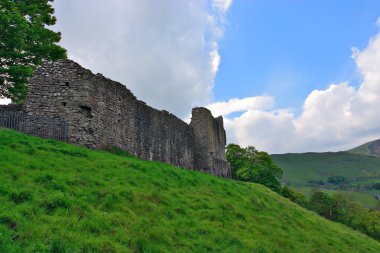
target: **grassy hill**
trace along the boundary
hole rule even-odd
[[[321,180],[328,183],[328,177],[337,176],[343,176],[348,186],[353,188],[359,185],[366,185],[373,183],[380,182],[380,157],[369,155],[365,152],[367,145],[363,145],[353,150],[344,152],[311,153],[291,154],[286,154],[272,155],[273,161],[284,170],[284,181],[290,184],[290,186],[308,193],[311,191],[313,183]],[[374,196],[379,191],[366,191],[358,192],[349,190],[342,193],[348,197],[358,201],[367,206],[374,207],[379,203]],[[374,151],[376,149],[366,149]]]
[[[198,172],[173,167],[164,163],[145,161],[124,155],[91,150],[59,142],[31,137],[9,130],[0,130],[0,252],[293,252],[380,252],[380,243],[368,237],[339,224],[331,222],[303,209],[264,187],[259,185],[218,178]]]
[[[380,140],[376,140],[376,141],[369,142],[358,147],[350,150],[346,152],[348,152],[358,154],[360,154],[374,156],[380,157]]]

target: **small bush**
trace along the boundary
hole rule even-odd
[[[305,208],[308,208],[309,204],[307,197],[302,193],[292,189],[287,186],[284,186],[281,191],[281,195],[289,199],[293,202]]]

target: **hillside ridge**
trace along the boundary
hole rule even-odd
[[[375,140],[364,144],[357,147],[353,149],[348,150],[347,152],[359,154],[374,156],[380,157],[380,138],[379,140]]]
[[[346,151],[332,152],[313,152],[297,153],[277,154],[271,155],[274,162],[284,170],[283,182],[300,191],[308,195],[310,194],[313,188],[318,188],[333,193],[339,193],[369,208],[379,208],[378,196],[380,196],[380,191],[376,185],[380,183],[380,140],[376,140]],[[332,182],[339,177],[340,183]]]

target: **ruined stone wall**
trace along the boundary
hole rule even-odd
[[[100,74],[96,75],[71,60],[62,60],[54,63],[46,63],[36,71],[29,84],[29,95],[23,106],[23,110],[29,119],[37,117],[52,120],[65,120],[67,129],[67,140],[72,143],[83,145],[92,148],[106,148],[112,146],[116,146],[144,159],[161,161],[175,165],[193,169],[198,169],[215,175],[229,177],[229,167],[225,157],[225,148],[226,140],[222,117],[215,119],[207,109],[198,108],[194,109],[192,123],[189,125],[167,111],[161,111],[150,107],[143,102],[138,100],[124,85],[106,78]]]
[[[192,119],[190,125],[193,129],[194,139],[194,146],[196,147],[194,150],[194,166],[203,171],[215,175],[226,177],[231,177],[231,171],[225,155],[226,137],[222,117],[214,118],[208,109],[197,107],[192,110]]]
[[[145,159],[162,161],[175,165],[193,168],[193,145],[191,128],[184,122],[168,112],[154,109],[139,100],[123,85],[99,75],[95,75],[90,71],[83,68],[74,62],[66,60],[43,65],[29,82],[30,93],[25,104],[25,109],[28,115],[37,114],[52,118],[63,118],[67,119],[68,135],[68,140],[73,143],[84,145],[91,148],[106,148],[110,146],[115,146],[126,150],[133,154]]]

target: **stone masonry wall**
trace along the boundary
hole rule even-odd
[[[52,120],[59,120],[64,119],[67,124],[67,140],[72,143],[103,149],[112,146],[116,146],[144,159],[160,161],[192,169],[198,169],[215,175],[229,177],[229,167],[225,157],[225,145],[226,141],[222,117],[214,119],[209,111],[206,116],[193,110],[193,122],[189,125],[167,111],[161,111],[150,107],[143,102],[138,100],[124,85],[106,78],[100,74],[95,75],[75,62],[68,60],[63,60],[53,63],[46,63],[36,71],[29,84],[29,96],[22,107],[28,118],[37,117]],[[207,122],[209,128],[203,130],[202,118]],[[201,136],[207,139],[206,143],[200,140]],[[207,143],[207,148],[202,146]],[[200,153],[206,151],[205,155]]]
[[[215,175],[225,177],[231,177],[231,170],[225,156],[226,136],[223,123],[223,117],[214,118],[208,109],[197,107],[192,110],[192,119],[190,125],[193,129],[194,137],[194,146],[197,147],[194,151],[194,166],[202,171]]]

